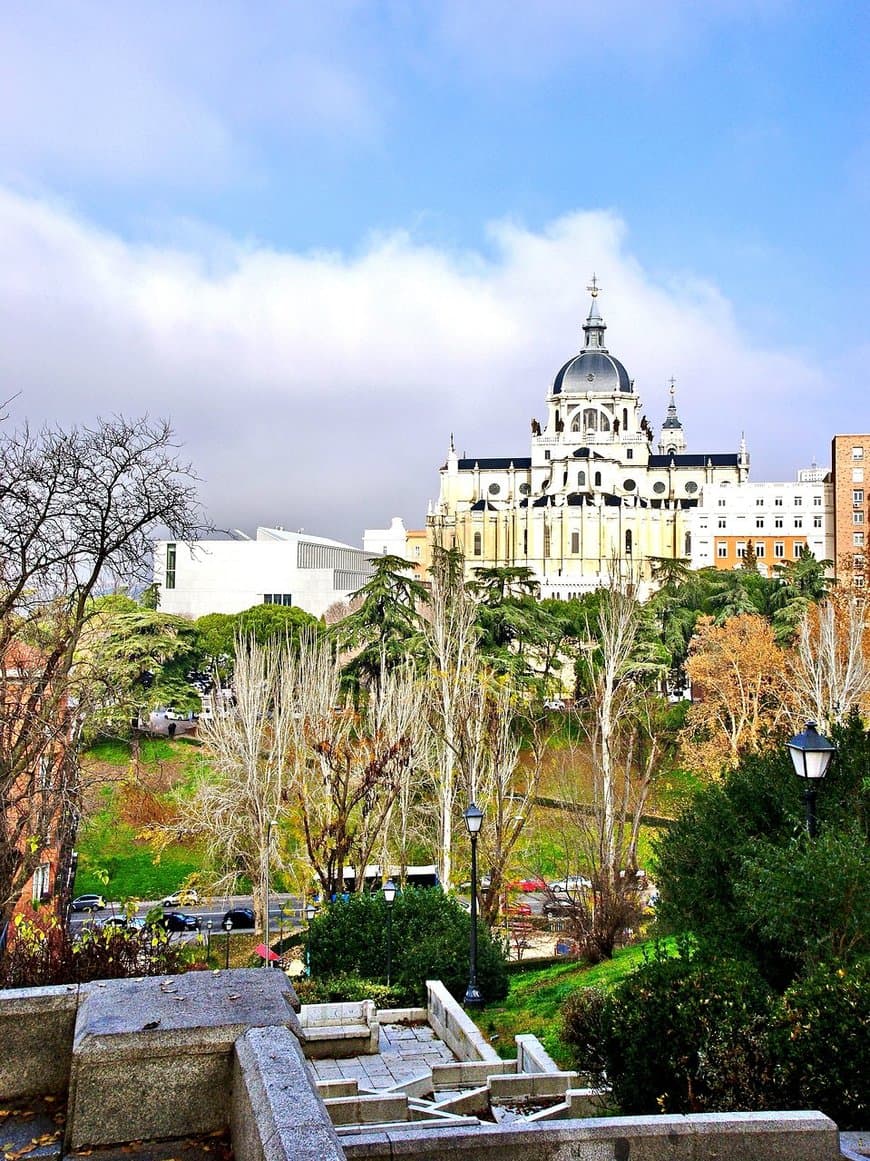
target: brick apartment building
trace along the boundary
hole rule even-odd
[[[837,579],[842,583],[862,587],[866,586],[867,566],[868,503],[870,483],[870,434],[847,434],[834,436],[832,443],[832,461],[834,552]]]

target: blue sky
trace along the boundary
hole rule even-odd
[[[204,478],[203,496],[217,525],[287,524],[351,539],[401,513],[410,527],[421,524],[451,429],[470,454],[527,454],[528,418],[541,411],[548,381],[578,343],[589,275],[598,270],[611,349],[627,363],[655,426],[661,420],[671,373],[692,450],[732,450],[745,429],[756,479],[788,478],[813,455],[825,463],[833,431],[867,430],[868,86],[868,4],[741,0],[465,2],[273,4],[2,4],[5,67],[0,79],[0,316],[0,371],[16,417],[82,419],[109,410],[168,412]]]

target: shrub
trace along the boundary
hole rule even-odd
[[[580,987],[569,996],[562,1009],[562,1039],[571,1046],[572,1054],[577,1068],[586,1073],[593,1085],[602,1088],[606,1085],[607,1062],[604,1048],[607,1038],[607,994],[597,988],[589,987]]]
[[[819,1109],[838,1123],[841,1128],[864,1128],[870,1120],[870,956],[845,965],[822,964],[794,983],[783,995],[776,1039],[788,1103],[795,1107]]]
[[[766,1030],[774,997],[754,967],[744,962],[710,958],[685,952],[675,959],[659,955],[632,974],[600,1004],[597,1000],[575,1001],[566,1021],[565,1040],[573,1047],[579,1067],[589,1067],[599,1084],[605,1077],[623,1114],[683,1113],[734,1108],[750,1109],[770,1107],[774,1084]]]
[[[294,988],[301,1002],[307,1004],[353,1002],[369,999],[374,1001],[378,1009],[385,1009],[407,1006],[407,996],[401,987],[364,979],[360,976],[343,974],[319,978],[307,978],[293,981]]]
[[[407,889],[398,895],[392,909],[392,960],[391,981],[410,1002],[425,1003],[425,980],[439,978],[456,998],[463,997],[468,979],[470,918],[457,902],[438,889]],[[381,894],[358,893],[330,904],[312,923],[310,933],[310,960],[312,976],[333,976],[344,973],[357,975],[369,980],[386,980],[388,919],[387,906]],[[504,949],[483,923],[478,922],[478,983],[486,1000],[502,999],[507,993],[508,984]]]

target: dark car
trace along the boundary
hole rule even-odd
[[[222,926],[226,926],[227,922],[231,922],[233,929],[254,929],[256,925],[255,915],[253,909],[246,907],[235,907],[228,910],[225,914],[222,921]]]
[[[106,905],[105,901],[101,895],[97,894],[85,894],[73,899],[71,906],[71,910],[75,912],[82,912],[103,910]]]
[[[200,930],[200,921],[199,917],[178,912],[168,912],[158,919],[158,924],[171,932],[191,932]]]

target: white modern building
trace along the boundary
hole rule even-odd
[[[291,604],[319,617],[334,603],[348,599],[349,595],[363,585],[372,573],[369,553],[339,541],[278,528],[258,527],[254,540],[237,530],[224,539],[188,542],[160,540],[155,543],[154,578],[160,589],[160,609],[195,619],[209,613],[237,613],[260,603]]]
[[[828,471],[814,467],[798,471],[796,482],[744,482],[738,487],[710,485],[702,488],[699,505],[690,515],[690,561],[693,568],[715,567],[725,569],[740,568],[751,543],[760,573],[770,574],[774,566],[795,560],[806,547],[818,559],[834,560],[834,516],[833,489]]]

